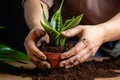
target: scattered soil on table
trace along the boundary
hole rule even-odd
[[[36,68],[32,70],[26,70],[22,69],[18,70],[14,70],[10,71],[10,74],[18,75],[20,76],[27,77],[31,77],[32,79],[33,80],[94,80],[96,78],[108,78],[115,77],[119,75],[120,75],[120,72],[116,72],[113,70],[120,70],[120,58],[116,58],[116,59],[111,58],[110,60],[103,60],[102,62],[93,60],[88,62],[83,63],[72,68],[68,69],[58,68],[60,69],[52,69],[48,70],[48,69],[43,70],[38,68]]]
[[[119,75],[120,75],[120,72],[116,72],[115,70],[120,70],[120,57],[116,58],[110,58],[109,60],[97,61],[93,60],[88,62],[85,62],[74,67],[69,69],[60,68],[56,69],[47,69],[41,70],[43,69],[36,68],[32,70],[21,69],[13,70],[13,69],[9,71],[9,74],[20,75],[18,76],[27,77],[31,77],[32,79],[33,80],[94,80],[96,78],[108,78],[115,77]],[[65,45],[65,46],[67,50],[72,47],[74,47],[70,45],[72,44],[69,44]],[[65,48],[59,47],[59,49],[56,49],[55,52],[58,50],[62,50],[60,51],[63,52],[65,51]],[[44,46],[40,49],[44,50],[45,47],[48,50],[52,49],[51,48],[54,49],[54,47],[49,48]],[[54,50],[50,50],[52,51]]]

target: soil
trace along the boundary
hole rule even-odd
[[[93,60],[86,62],[85,62],[74,67],[69,69],[60,68],[56,69],[40,69],[36,67],[36,68],[32,70],[22,69],[13,69],[9,70],[9,74],[20,75],[18,76],[27,77],[31,77],[32,79],[33,80],[94,80],[96,78],[107,78],[116,77],[120,75],[120,71],[118,72],[114,71],[116,70],[120,70],[120,57],[116,58],[110,58],[109,60],[97,61]],[[73,47],[73,46],[70,45],[72,44],[68,44],[64,46],[68,47],[66,49]],[[62,52],[66,50],[63,48],[58,47],[60,48],[55,51],[59,50],[63,51]],[[49,50],[51,49],[44,46],[45,47],[40,49],[43,49],[45,48]],[[51,51],[53,51],[52,49]]]
[[[120,57],[119,57],[115,59],[111,58],[108,60],[103,60],[102,62],[100,61],[96,61],[94,60],[80,64],[72,68],[68,69],[58,68],[60,69],[48,69],[50,70],[46,69],[44,70],[37,68],[36,68],[32,70],[25,70],[23,69],[9,71],[11,72],[9,74],[19,75],[20,76],[27,77],[31,77],[32,79],[33,80],[94,80],[96,78],[107,78],[116,77],[120,75],[120,72],[116,72],[115,70],[120,70]]]
[[[66,51],[67,51],[72,48],[75,44],[72,44],[71,41],[67,41],[65,45],[63,46],[59,46],[55,47],[57,46],[52,46],[44,42],[43,42],[39,48],[41,51],[46,52],[60,53],[62,53]]]

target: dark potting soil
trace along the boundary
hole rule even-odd
[[[120,75],[120,71],[118,72],[114,71],[116,70],[120,70],[120,57],[116,58],[115,60],[115,58],[111,58],[108,60],[98,61],[93,60],[88,62],[85,62],[74,67],[69,69],[60,68],[56,69],[43,69],[45,70],[37,68],[36,68],[32,70],[22,69],[17,69],[13,70],[13,69],[9,71],[9,74],[20,75],[18,76],[27,77],[31,77],[32,79],[33,80],[94,80],[96,78],[108,78],[115,77],[119,75]],[[60,49],[60,52],[63,52],[73,47],[75,45],[71,45],[71,43],[69,43],[65,45],[63,49],[63,47],[58,47],[58,49],[55,49],[55,47],[50,47],[50,48],[45,45],[47,44],[44,44],[39,48],[43,51],[50,50],[52,51],[59,52]]]
[[[68,40],[64,46],[59,46],[55,47],[57,46],[52,46],[44,42],[43,42],[39,48],[41,51],[46,52],[51,52],[55,53],[53,52],[61,53],[67,51],[73,47],[75,45],[73,44],[69,41]]]
[[[120,70],[120,58],[117,58],[115,59],[112,58],[108,60],[104,60],[101,62],[102,61],[97,61],[93,60],[88,62],[85,62],[74,67],[69,69],[57,68],[59,69],[47,69],[43,70],[38,68],[36,68],[32,70],[29,70],[21,69],[9,71],[11,72],[8,74],[20,75],[18,76],[27,77],[31,77],[32,79],[33,80],[94,80],[96,78],[105,78],[118,77],[116,76],[120,75],[120,72],[116,72],[115,70]]]

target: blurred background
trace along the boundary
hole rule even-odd
[[[7,27],[1,30],[0,31],[0,42],[2,42],[13,48],[17,50],[24,51],[25,51],[24,46],[24,40],[27,35],[27,34],[29,30],[26,24],[24,19],[23,8],[21,2],[23,0],[0,0],[0,26],[3,26]]]

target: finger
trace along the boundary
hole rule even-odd
[[[87,43],[85,39],[83,40],[82,38],[75,46],[68,51],[63,53],[61,56],[61,59],[65,59],[73,56],[77,54],[83,49],[86,47]]]
[[[69,64],[64,67],[66,68],[70,68],[75,66],[79,64],[81,62],[77,61],[79,60],[71,59]]]
[[[79,63],[81,63],[81,58],[88,54],[88,53],[90,50],[90,48],[88,47],[86,48],[81,51],[76,55],[66,60],[62,61],[60,65],[62,65],[62,67],[68,67],[69,68],[74,66],[78,64]]]
[[[61,36],[62,35],[66,37],[71,37],[75,36],[83,31],[83,27],[81,26],[77,26],[77,27],[70,29],[69,29],[65,31],[61,32]]]
[[[81,63],[85,61],[86,61],[95,54],[98,48],[94,49],[96,48],[92,47],[94,45],[92,45],[88,47],[88,51],[89,50],[87,54],[85,55],[83,55],[83,56],[80,61],[81,61]]]
[[[69,60],[65,60],[61,62],[60,62],[59,66],[60,64],[60,67],[66,67],[64,66],[68,65]]]
[[[90,46],[89,46],[83,50],[78,54],[80,58],[81,59],[76,58],[77,61],[78,59],[80,63],[82,63],[89,57],[93,55],[94,51],[94,49]]]
[[[45,36],[38,40],[37,45],[38,48],[41,44],[41,43],[45,41],[47,43],[49,43],[49,36],[46,34]]]
[[[46,68],[50,68],[51,67],[49,63],[46,61],[41,60],[35,56],[33,54],[32,56],[31,54],[30,59],[34,64],[40,68],[43,68],[41,69]]]
[[[32,46],[32,50],[29,51],[32,51],[28,54],[31,54],[35,56],[40,59],[45,60],[47,59],[45,55],[35,46]]]
[[[50,64],[46,61],[45,61],[40,60],[36,63],[39,68],[46,69],[47,67],[47,69],[51,68]]]
[[[31,30],[27,37],[25,38],[28,40],[32,40],[36,41],[36,39],[43,38],[41,37],[45,36],[46,32],[43,30],[38,29],[34,28],[36,29]]]
[[[90,51],[88,54],[81,58],[80,62],[81,60],[81,64],[82,63],[86,61],[91,57],[92,57],[92,53]]]
[[[46,60],[46,56],[38,49],[36,49],[33,54],[35,56],[40,59],[45,60]]]
[[[71,64],[73,65],[68,65],[64,68],[69,69],[67,68],[71,68],[75,65]]]
[[[34,39],[35,42],[37,39],[41,39],[44,35],[45,37],[46,32],[43,30],[36,29],[36,30],[32,32],[34,33],[30,36],[33,36],[30,38]]]
[[[88,53],[88,54],[81,58],[78,58],[81,60],[77,60],[75,59],[71,60],[69,64],[65,66],[65,68],[69,68],[74,67],[74,66],[80,64],[78,63],[82,63],[86,61],[91,57],[91,53]]]
[[[33,55],[31,54],[29,55],[28,56],[31,62],[32,61],[34,63],[38,61],[39,61],[39,59]]]
[[[32,54],[41,59],[46,60],[46,56],[37,48],[34,41],[32,40],[28,40],[24,42],[26,43],[23,45],[27,46],[25,47],[27,51],[27,54]]]
[[[60,63],[60,67],[70,68],[74,66],[79,64],[79,61],[75,60],[77,61],[74,60],[74,62],[72,61],[67,60],[65,61],[64,61]]]

